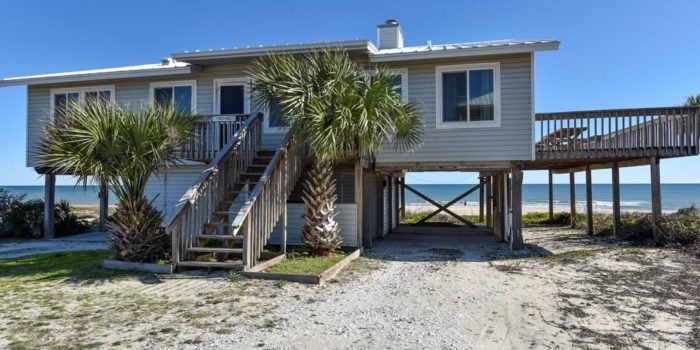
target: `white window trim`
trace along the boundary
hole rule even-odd
[[[214,101],[213,110],[215,115],[220,115],[220,86],[243,86],[244,90],[244,107],[243,114],[250,114],[250,91],[251,79],[246,77],[229,77],[227,78],[222,78],[214,79],[213,83],[214,95]]]
[[[276,134],[285,134],[291,129],[288,127],[274,127],[270,126],[270,119],[271,121],[269,110],[269,106],[265,109],[264,118],[264,131],[265,133]]]
[[[85,98],[85,93],[93,91],[110,91],[110,102],[115,103],[115,85],[102,85],[100,86],[89,86],[68,88],[52,89],[50,91],[50,109],[49,118],[52,123],[54,119],[55,107],[55,95],[60,94],[79,93],[79,102],[84,104]]]
[[[388,73],[394,75],[400,75],[401,77],[401,91],[402,99],[404,103],[408,103],[409,99],[408,96],[408,69],[406,68],[392,68],[387,70]]]
[[[500,62],[490,62],[488,63],[466,64],[454,65],[436,66],[435,71],[436,77],[435,81],[436,87],[436,128],[440,129],[459,128],[474,128],[497,127],[501,127],[501,107],[500,74]],[[471,121],[449,122],[443,122],[443,115],[442,74],[448,72],[461,72],[473,70],[480,69],[494,69],[494,121]],[[469,99],[469,85],[467,81],[467,99]]]
[[[152,82],[149,85],[149,103],[154,103],[155,94],[154,93],[155,88],[170,87],[174,88],[180,86],[191,86],[192,90],[191,99],[191,114],[194,115],[197,113],[197,80],[182,80],[180,81],[174,81]],[[174,100],[174,94],[173,96],[173,102]]]

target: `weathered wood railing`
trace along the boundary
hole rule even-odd
[[[252,190],[250,195],[233,221],[233,227],[243,233],[243,258],[244,268],[248,269],[256,265],[263,249],[280,218],[281,213],[286,207],[286,202],[302,173],[306,155],[306,146],[294,137],[293,132],[289,132],[282,144],[283,146],[278,149],[258,182]]]
[[[542,138],[536,144],[537,159],[602,158],[617,157],[677,156],[697,154],[699,149],[698,144],[700,136],[700,109],[696,107],[672,107],[668,108],[656,108],[605,110],[553,113],[537,113],[536,118],[535,131]]]
[[[239,115],[225,115],[203,116],[196,116],[197,120],[195,123],[195,138],[182,149],[181,154],[181,158],[190,160],[205,161],[211,161],[217,154],[243,126],[248,116],[246,113]]]
[[[258,114],[248,118],[232,136],[210,163],[208,168],[195,181],[195,185],[186,191],[173,212],[164,222],[164,226],[173,239],[172,260],[175,264],[181,261],[181,254],[191,247],[196,235],[201,231],[228,192],[234,189],[234,184],[239,180],[240,176],[253,161],[261,147],[262,116]]]

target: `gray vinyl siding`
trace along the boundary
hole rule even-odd
[[[337,215],[336,219],[339,224],[343,241],[342,246],[351,247],[358,247],[356,226],[357,227],[357,204],[336,204]],[[301,238],[301,230],[304,224],[303,215],[305,211],[305,205],[300,203],[288,203],[287,240],[287,245],[303,245]],[[272,244],[280,244],[280,231],[279,224],[273,231],[269,243]]]
[[[207,168],[206,165],[183,165],[173,167],[165,174],[155,175],[150,178],[146,186],[146,195],[149,200],[154,200],[153,204],[161,211],[164,217],[171,213],[176,206],[180,204],[180,201],[185,192],[193,185],[196,178]]]
[[[530,54],[466,59],[455,59],[426,62],[392,63],[391,68],[408,68],[408,96],[410,101],[416,104],[424,122],[424,132],[421,146],[412,152],[399,153],[390,146],[385,146],[377,159],[377,163],[419,162],[445,162],[454,161],[531,160],[533,156],[532,129],[532,75]],[[500,62],[501,114],[501,127],[436,129],[436,66],[473,63]]]
[[[112,81],[83,82],[71,84],[59,84],[48,86],[29,86],[28,90],[27,137],[27,166],[34,167],[37,163],[31,154],[36,149],[36,145],[41,136],[44,123],[49,118],[50,100],[50,90],[71,87],[79,87],[103,85],[115,85],[115,102],[119,104],[137,108],[149,102],[150,84],[156,82],[190,80],[196,80],[196,113],[203,115],[214,114],[214,79],[246,77],[249,64],[244,62],[243,63],[208,66],[203,67],[200,72],[186,75],[159,77]],[[262,147],[272,149],[279,147],[285,133],[267,133],[263,132]],[[251,113],[257,113],[259,109],[251,103]]]

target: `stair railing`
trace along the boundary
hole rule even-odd
[[[281,146],[276,152],[255,187],[232,223],[235,230],[243,232],[243,257],[244,269],[249,269],[256,265],[261,255],[262,251],[287,204],[287,200],[300,177],[304,166],[306,154],[306,147],[304,143],[299,142],[291,130],[286,136]]]
[[[221,203],[225,199],[228,192],[234,190],[234,185],[248,166],[251,165],[261,147],[262,115],[258,114],[248,118],[241,128],[237,130],[209,164],[208,168],[199,175],[194,185],[187,190],[178,203],[175,209],[164,221],[163,225],[172,238],[172,247],[171,262],[176,263],[182,261],[183,255],[192,245],[196,238]]]

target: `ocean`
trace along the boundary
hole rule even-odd
[[[676,210],[700,203],[700,184],[661,184],[662,206],[664,210]],[[651,211],[650,184],[622,184],[620,188],[621,196],[621,206],[622,210],[639,211]],[[64,199],[74,205],[98,205],[99,186],[89,186],[85,189],[80,186],[56,186],[56,200]],[[446,203],[473,186],[468,184],[415,184],[410,186],[440,203]],[[523,206],[528,207],[546,207],[548,202],[548,184],[523,184]],[[612,209],[612,193],[610,184],[593,184],[593,191],[594,209]],[[554,184],[554,203],[556,207],[569,208],[569,184]],[[43,186],[0,186],[13,193],[24,193],[29,198],[43,198],[44,194]],[[585,208],[585,184],[576,184],[577,207]],[[427,204],[427,202],[410,192],[406,190],[406,200],[408,204]],[[470,205],[478,204],[478,190],[460,202]],[[110,195],[110,204],[116,204],[115,197]]]

